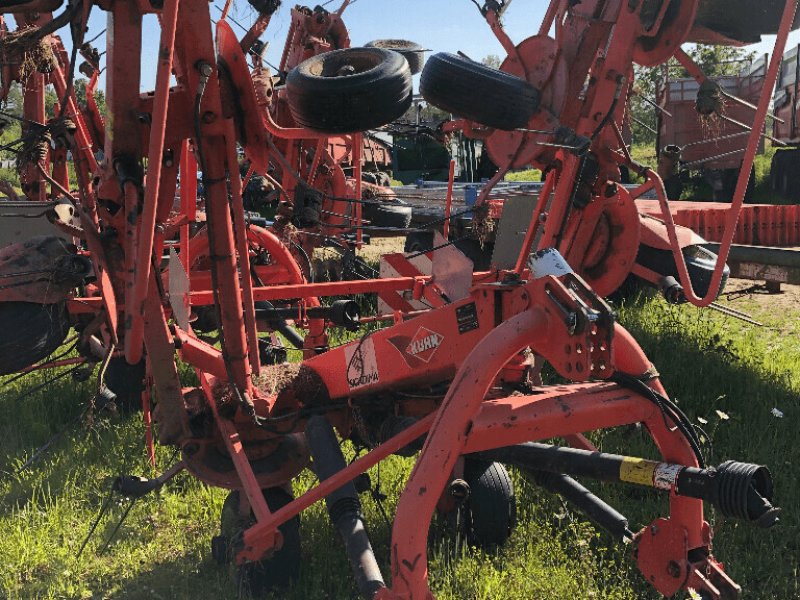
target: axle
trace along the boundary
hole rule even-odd
[[[620,482],[648,487],[680,496],[708,501],[725,516],[752,522],[763,528],[770,528],[778,522],[780,509],[772,505],[773,485],[770,471],[764,466],[732,461],[726,461],[717,467],[698,468],[625,456],[536,443],[528,443],[481,452],[481,457],[543,472],[586,477],[609,482]]]

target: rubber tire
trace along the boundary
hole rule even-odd
[[[17,372],[36,363],[50,355],[61,346],[70,329],[70,325],[65,302],[54,304],[41,304],[25,302],[1,302],[0,310],[0,375],[5,375]]]
[[[696,294],[700,297],[704,297],[708,294],[715,264],[717,259],[717,255],[701,247],[693,252],[691,246],[687,246],[683,251],[690,280]],[[672,250],[656,249],[641,243],[636,259],[636,263],[664,276],[671,276],[680,281]],[[730,268],[726,265],[716,298],[723,292],[730,276]]]
[[[464,467],[464,477],[470,488],[470,494],[467,502],[468,514],[467,525],[470,544],[481,548],[490,549],[500,546],[509,538],[516,524],[516,501],[513,483],[504,465],[497,462],[489,462],[466,457]]]
[[[134,412],[142,409],[142,394],[145,388],[144,381],[146,370],[144,359],[132,366],[122,357],[110,359],[104,379],[106,385],[116,396],[116,405],[122,412]]]
[[[525,80],[509,74],[449,53],[438,53],[428,60],[421,77],[420,92],[429,103],[456,115],[496,129],[509,130],[525,127],[539,107],[541,93]]]
[[[366,44],[365,47],[372,48],[380,48],[396,52],[402,55],[407,60],[412,76],[421,72],[424,66],[425,59],[423,46],[411,41],[399,39],[383,39],[381,40],[375,40]]]
[[[491,260],[493,252],[493,243],[486,243],[482,248],[478,241],[473,239],[460,239],[455,241],[453,245],[458,249],[469,259],[473,262],[473,271],[477,272],[488,271],[491,267]]]
[[[243,565],[238,570],[238,576],[254,598],[263,596],[277,589],[286,588],[299,578],[301,563],[300,519],[299,515],[278,527],[283,537],[283,546],[271,556],[260,561]],[[228,563],[233,565],[237,542],[244,530],[256,522],[252,512],[249,519],[242,519],[239,514],[239,491],[235,490],[229,493],[224,502],[221,515],[221,536],[227,540]],[[282,488],[269,488],[262,491],[268,506],[273,513],[293,500],[293,496]]]
[[[369,222],[372,227],[406,229],[410,226],[413,212],[412,208],[401,201],[397,202],[364,202],[362,205],[362,217]]]
[[[664,185],[668,200],[680,200],[684,190],[684,185],[680,175],[674,175],[664,180]]]
[[[350,48],[325,53],[309,58],[290,72],[287,78],[287,88],[290,111],[298,125],[320,132],[334,134],[364,131],[385,125],[401,117],[411,105],[413,95],[412,78],[408,63],[403,56],[397,53],[377,48]],[[352,75],[336,75],[342,68],[354,64],[359,65],[360,71]]]

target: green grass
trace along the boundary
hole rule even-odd
[[[106,554],[96,555],[125,508],[116,502],[79,559],[74,558],[104,500],[110,479],[123,472],[150,475],[139,416],[96,415],[92,423],[73,427],[33,468],[18,476],[13,474],[32,452],[79,412],[93,385],[64,380],[21,400],[17,395],[43,380],[38,374],[0,390],[0,531],[0,599],[120,598],[130,599],[237,598],[228,569],[215,565],[209,554],[210,539],[216,532],[225,491],[209,488],[183,473],[160,492],[137,503]],[[660,369],[666,387],[692,419],[703,418],[713,443],[712,463],[732,458],[770,464],[776,479],[778,503],[786,508],[780,526],[766,532],[709,515],[717,523],[716,552],[750,599],[800,599],[800,517],[800,485],[796,476],[799,452],[795,442],[800,409],[800,323],[797,312],[766,311],[745,300],[735,304],[768,324],[763,330],[689,307],[667,307],[658,299],[637,301],[622,309],[621,317]],[[625,548],[619,548],[557,500],[528,485],[513,472],[519,495],[520,524],[508,544],[496,555],[470,551],[456,557],[446,548],[432,552],[430,567],[432,587],[438,599],[642,599],[658,597],[643,582]],[[293,590],[275,597],[291,599],[344,599],[357,597],[340,543],[319,503],[302,515],[303,567],[301,579]],[[651,493],[603,484],[598,490],[629,516],[633,529],[650,522],[663,503]],[[380,481],[390,516],[413,462],[395,457],[371,472],[373,482]],[[378,558],[387,574],[390,531],[372,498],[362,498]],[[626,429],[594,436],[603,448],[647,455],[653,450],[640,434]],[[168,466],[173,451],[158,447],[159,470]],[[307,472],[294,485],[298,494],[313,483]],[[776,419],[771,409],[780,408],[785,417]],[[717,409],[730,417],[722,420]]]

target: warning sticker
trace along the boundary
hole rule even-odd
[[[649,487],[653,485],[654,479],[654,473],[658,463],[639,458],[624,457],[620,467],[619,477],[621,481]]]
[[[669,491],[676,487],[678,477],[684,467],[684,466],[665,463],[659,463],[655,470],[653,483],[656,489],[665,490]]]
[[[345,368],[348,385],[351,390],[359,388],[379,382],[379,374],[377,361],[373,339],[368,337],[363,339],[358,343],[345,347],[344,351],[345,361]]]

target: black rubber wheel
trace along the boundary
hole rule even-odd
[[[683,182],[680,175],[674,175],[664,180],[664,185],[668,200],[679,200],[683,192],[684,188]]]
[[[407,229],[410,225],[412,218],[412,208],[403,202],[400,201],[396,202],[364,202],[362,205],[362,217],[369,222],[372,227],[388,228]]]
[[[50,304],[42,304],[23,302],[1,302],[0,308],[0,376],[14,373],[38,362],[53,353],[63,342],[70,328],[66,303]]]
[[[502,545],[507,540],[516,524],[516,501],[513,484],[504,464],[465,458],[464,476],[471,489],[467,505],[467,517],[466,522],[468,537],[471,545],[489,549]]]
[[[403,56],[398,53],[378,48],[350,48],[321,54],[306,60],[290,72],[287,78],[287,88],[290,110],[296,122],[303,127],[326,133],[349,133],[368,130],[387,124],[401,117],[411,105],[413,92],[411,74],[408,63]]]
[[[377,40],[367,43],[364,47],[379,48],[400,53],[407,60],[412,75],[416,75],[422,71],[425,61],[424,50],[423,46],[411,41],[398,39],[385,39],[381,40]]]
[[[732,202],[736,190],[740,169],[726,169],[723,175],[723,190],[718,200],[725,202]],[[745,195],[745,202],[752,202],[755,189],[755,169],[752,169],[749,177]]]
[[[257,562],[243,565],[236,571],[240,587],[244,587],[254,597],[259,597],[277,589],[286,588],[299,578],[301,562],[300,515],[279,526],[283,539],[283,546],[269,557]],[[243,532],[256,522],[254,516],[243,517],[239,513],[240,491],[233,491],[225,498],[221,515],[221,535],[214,539],[211,552],[218,561],[233,565],[235,557]],[[292,501],[292,495],[282,488],[269,488],[262,491],[271,511],[276,511]]]
[[[700,297],[704,297],[708,294],[714,269],[717,259],[717,255],[699,245],[692,245],[683,249],[684,256],[690,280],[695,293]],[[657,249],[641,243],[636,259],[636,263],[666,277],[670,276],[679,281],[678,269],[671,250]],[[730,268],[726,265],[717,295],[723,292],[730,275]]]
[[[455,241],[453,245],[458,249],[469,259],[473,262],[473,271],[488,271],[491,267],[491,259],[493,252],[493,243],[487,243],[482,246],[477,240],[471,239],[460,239]]]
[[[116,396],[117,407],[124,412],[139,411],[142,407],[142,394],[145,388],[144,380],[146,372],[144,359],[135,365],[131,365],[122,357],[111,359],[106,370],[104,380],[105,384]]]
[[[493,128],[509,130],[525,127],[539,106],[541,95],[539,91],[523,79],[449,53],[438,53],[428,60],[421,77],[420,91],[426,101],[446,111]]]

